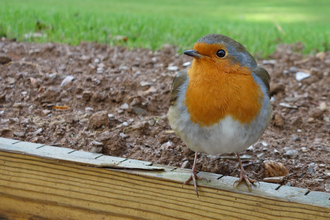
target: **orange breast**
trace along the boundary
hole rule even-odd
[[[238,120],[242,123],[249,123],[253,121],[259,113],[261,108],[263,95],[259,85],[255,83],[251,74],[251,70],[238,64],[233,64],[230,62],[224,62],[223,65],[215,67],[211,60],[207,61],[203,60],[195,59],[191,67],[188,72],[189,78],[189,82],[187,90],[185,103],[188,109],[191,121],[197,123],[201,126],[209,126],[219,122],[219,121],[227,116],[231,115],[234,119]]]

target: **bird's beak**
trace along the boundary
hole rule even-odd
[[[205,56],[201,54],[197,51],[195,50],[187,50],[183,52],[183,54],[197,58],[201,58]]]

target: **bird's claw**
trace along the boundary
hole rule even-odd
[[[240,178],[234,182],[234,187],[236,187],[241,181],[245,180],[246,183],[250,191],[251,189],[252,191],[252,186],[251,181],[253,184],[258,182],[259,181],[249,178],[246,174],[244,170],[242,173],[241,171]]]
[[[205,181],[209,182],[209,180],[203,177],[198,176],[197,173],[197,172],[192,171],[190,177],[183,183],[182,187],[187,184],[192,180],[193,180],[194,186],[195,191],[197,195],[198,198],[199,196],[197,186],[197,179],[201,180],[205,180]]]

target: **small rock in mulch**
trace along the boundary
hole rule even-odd
[[[297,158],[299,153],[297,150],[287,150],[284,155],[285,156],[291,159]]]
[[[18,137],[22,137],[21,138],[25,137],[25,133],[23,132],[14,132],[14,135]]]
[[[42,110],[42,116],[46,116],[50,114],[51,112],[51,110]]]
[[[120,108],[121,109],[123,110],[127,110],[129,107],[130,106],[126,103],[125,103],[121,105]]]
[[[90,117],[89,122],[89,127],[95,129],[102,127],[102,126],[107,127],[108,127],[110,123],[107,111],[100,111],[95,113]]]

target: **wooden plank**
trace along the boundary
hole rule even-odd
[[[21,141],[18,140],[3,138],[0,137],[0,146],[1,148],[5,146],[6,146],[10,145],[9,146],[15,143],[16,143]]]
[[[38,154],[38,148],[43,146],[45,145],[26,142],[19,142],[21,141],[10,142],[10,139],[0,138],[0,149],[2,150],[6,150],[19,153],[30,154]]]
[[[81,151],[75,151],[70,154],[73,156],[82,158],[91,159],[95,159],[102,156],[102,154],[96,153],[87,152]]]
[[[26,220],[24,219],[33,220],[39,220],[72,219],[81,219],[102,220],[110,218],[107,213],[99,212],[96,213],[91,211],[73,207],[60,206],[55,203],[45,203],[31,199],[27,199],[23,200],[19,197],[7,197],[6,195],[0,194],[0,208],[0,220]],[[119,216],[111,216],[111,219],[117,220],[129,219],[124,216],[117,215]],[[19,207],[19,212],[17,212],[17,207]],[[5,212],[1,213],[2,209]]]
[[[81,163],[86,164],[90,166],[103,167],[134,169],[157,170],[162,170],[165,168],[156,166],[152,166],[151,167],[152,163],[143,161],[126,159],[124,158],[108,156],[100,154],[81,151],[76,151],[72,149],[50,146],[46,146],[42,144],[38,144],[27,142],[20,142],[15,140],[0,138],[0,143],[2,143],[0,149],[24,154],[35,155],[49,158],[50,159],[57,159],[64,160],[77,163]]]
[[[12,144],[13,147],[18,148],[22,148],[24,149],[25,147],[26,151],[28,151],[34,149],[36,149],[40,147],[44,146],[44,144],[33,143],[29,142],[25,142],[19,141],[20,142],[16,142]]]
[[[181,188],[181,182],[164,181],[157,178],[150,178],[140,175],[136,175],[97,168],[87,167],[59,162],[51,163],[47,159],[24,155],[16,155],[6,152],[0,152],[0,164],[6,164],[1,166],[0,175],[0,187],[1,201],[20,198],[19,200],[25,201],[25,206],[30,207],[30,201],[25,199],[32,198],[42,204],[69,207],[76,209],[90,210],[95,213],[100,212],[110,216],[120,216],[125,212],[125,218],[166,219],[176,218],[191,219],[201,218],[208,219],[223,217],[234,219],[250,217],[256,219],[279,219],[283,218],[294,219],[325,219],[328,215],[328,209],[249,195],[205,187],[200,187],[200,197],[197,198],[191,186]],[[14,207],[2,203],[0,211],[6,207],[13,212]],[[48,214],[39,210],[37,216],[47,218]],[[75,217],[68,214],[65,219]],[[29,210],[33,210],[32,205]]]
[[[98,166],[103,163],[107,163],[109,166],[118,164],[121,162],[126,160],[125,158],[113,157],[109,156],[105,156],[101,154],[89,153],[91,152],[76,151],[72,149],[59,147],[47,146],[43,146],[38,148],[33,152],[29,152],[30,154],[35,155],[39,155],[55,159],[67,160],[68,161],[84,163],[89,164],[95,164],[93,165]]]
[[[83,163],[79,164],[63,160],[32,156],[7,150],[1,151],[0,143],[0,219],[85,219],[223,219],[330,219],[329,193],[312,192],[292,187],[280,187],[276,184],[264,183],[256,184],[251,193],[243,183],[236,188],[233,187],[233,183],[237,178],[201,172],[200,175],[209,178],[211,182],[199,181],[199,189],[200,197],[197,198],[192,185],[181,187],[183,182],[190,174],[190,170],[158,165],[162,170],[149,171],[145,170],[105,169],[86,165],[87,159],[94,165],[95,158],[88,159],[83,157]],[[136,164],[150,167],[155,166],[146,162],[125,160],[127,164]],[[309,201],[314,201],[311,206]]]

